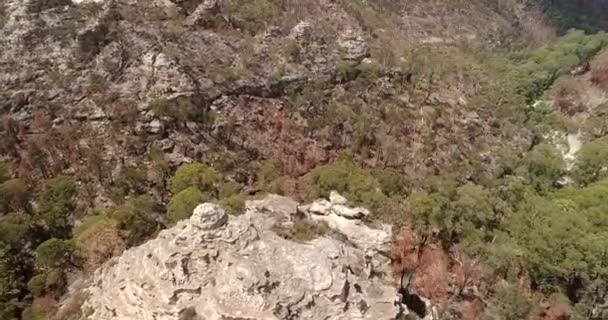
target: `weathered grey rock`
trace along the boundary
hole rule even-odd
[[[348,200],[337,192],[335,191],[331,191],[329,197],[330,202],[334,205],[346,205],[348,201]]]
[[[369,48],[367,43],[363,37],[358,33],[350,29],[344,32],[340,35],[337,43],[341,50],[342,58],[346,60],[361,61],[369,55]]]
[[[82,310],[89,310],[81,319],[96,320],[108,319],[177,320],[187,311],[195,319],[217,320],[230,319],[266,320],[271,319],[349,319],[389,320],[409,313],[397,302],[398,294],[390,273],[389,259],[381,253],[387,250],[386,242],[390,239],[390,231],[372,229],[355,220],[351,220],[332,214],[328,216],[314,216],[347,236],[348,242],[328,237],[323,237],[304,243],[292,242],[276,235],[271,227],[281,214],[294,214],[297,203],[290,199],[278,196],[270,196],[265,199],[248,202],[245,215],[229,218],[216,204],[199,205],[190,219],[179,222],[175,227],[162,231],[157,238],[137,247],[127,250],[122,256],[112,259],[93,274],[81,293],[88,297],[82,306]]]
[[[204,230],[210,230],[218,228],[224,225],[227,221],[228,217],[224,210],[218,206],[210,203],[206,203],[198,206],[194,209],[193,214],[190,219],[190,221],[194,226]]]
[[[331,191],[329,196],[330,200],[323,199],[319,199],[308,205],[302,206],[298,209],[305,213],[310,213],[316,215],[329,215],[333,214],[350,219],[360,219],[369,215],[371,213],[367,209],[359,207],[347,207],[348,200],[337,192],[335,191]]]
[[[356,208],[352,208],[342,205],[333,205],[331,209],[334,213],[340,216],[352,219],[360,219],[368,215],[369,215],[369,211],[367,209],[358,207]]]
[[[308,206],[303,210],[311,213],[321,215],[325,215],[329,214],[332,207],[332,206],[331,202],[324,199],[319,199]]]
[[[175,142],[173,140],[169,139],[161,139],[163,140],[158,140],[154,142],[154,145],[161,150],[167,152],[171,151],[174,147],[175,146]]]
[[[293,27],[291,31],[290,30],[289,38],[297,41],[300,43],[307,44],[310,39],[312,35],[312,26],[309,22],[305,21],[300,21],[297,25]]]
[[[163,127],[163,126],[160,120],[156,119],[154,119],[147,124],[147,129],[149,133],[156,134],[161,132]]]

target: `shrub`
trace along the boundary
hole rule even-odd
[[[200,204],[204,202],[209,201],[211,197],[194,186],[190,186],[173,196],[168,205],[167,216],[169,223],[174,224],[181,220],[189,218],[192,214],[194,209]]]
[[[32,294],[36,297],[40,296],[44,294],[46,289],[47,276],[46,272],[41,274],[35,275],[36,276],[32,277],[28,283],[28,288]]]
[[[7,212],[11,210],[16,211],[24,210],[25,211],[29,211],[29,202],[31,195],[29,188],[25,182],[21,179],[11,179],[0,184],[0,212]]]
[[[272,228],[278,235],[286,239],[288,239],[303,242],[310,241],[315,239],[326,234],[330,230],[326,223],[322,222],[318,222],[307,220],[300,220],[293,223],[293,225],[288,226],[280,225],[276,225]]]
[[[245,211],[245,201],[243,196],[239,194],[234,194],[224,198],[219,203],[221,207],[225,209],[228,214],[235,215],[242,215]]]
[[[281,0],[257,0],[243,1],[233,0],[228,3],[226,7],[227,13],[235,19],[238,25],[253,34],[260,31],[281,16]]]
[[[122,238],[120,233],[119,222],[105,215],[99,215],[88,219],[79,229],[75,239],[79,252],[79,256],[85,259],[85,270],[92,271],[110,258],[121,253],[126,249],[126,241]]]
[[[437,228],[442,239],[449,243],[464,242],[466,251],[475,252],[491,233],[495,218],[495,214],[491,201],[492,197],[489,191],[480,186],[469,183],[455,188],[442,180],[430,186],[428,191],[417,191],[406,199],[406,206],[411,214],[415,226],[426,233],[429,229]]]
[[[76,193],[76,187],[75,182],[71,178],[64,176],[60,176],[46,182],[36,201],[38,206],[37,215],[47,226],[51,235],[57,237],[65,237],[69,235],[70,229],[69,217],[75,208],[75,201],[74,197]]]
[[[565,169],[565,163],[562,154],[555,146],[546,143],[537,145],[529,152],[525,156],[520,163],[520,167],[517,171],[520,173],[523,171],[539,192],[543,193],[550,190],[553,184],[561,175]]]
[[[326,165],[315,168],[311,173],[312,183],[308,192],[309,196],[316,197],[328,197],[330,192],[334,190],[342,194],[350,200],[357,204],[372,206],[380,203],[387,197],[382,193],[380,185],[377,180],[373,177],[369,171],[358,167],[348,160],[341,160],[334,164]]]
[[[221,179],[221,175],[214,169],[201,163],[193,163],[184,165],[177,169],[176,173],[171,179],[170,183],[172,192],[176,194],[190,187],[195,187],[199,190],[208,193],[215,194],[216,192],[217,185]]]
[[[239,194],[243,187],[242,185],[234,181],[229,181],[227,182],[222,184],[219,191],[219,198],[221,199],[235,195]]]
[[[10,248],[5,244],[0,241],[0,319],[12,319],[11,317],[1,318],[2,314],[9,314],[9,308],[2,309],[1,305],[5,305],[7,306],[11,305],[11,301],[14,297],[19,288],[19,283],[17,271],[17,267],[12,260]],[[10,310],[14,310],[11,307]]]
[[[29,215],[21,213],[10,213],[0,217],[0,242],[4,243],[13,248],[21,248],[26,243],[31,240],[30,234],[32,221]]]
[[[516,286],[505,283],[501,283],[495,293],[490,302],[486,311],[485,319],[490,320],[512,320],[527,319],[532,311],[533,305],[530,300],[525,297]]]
[[[127,232],[126,240],[128,246],[136,245],[142,242],[159,230],[159,224],[157,221],[158,211],[156,208],[156,201],[150,196],[145,195],[130,199],[110,214],[109,218],[117,221],[119,227]]]
[[[37,247],[35,251],[35,264],[36,268],[42,271],[64,267],[69,262],[71,253],[73,252],[75,248],[72,241],[53,238],[44,242]]]
[[[146,167],[142,165],[123,167],[120,171],[118,177],[115,178],[108,190],[108,195],[113,202],[121,205],[129,195],[140,195],[145,192],[147,184],[147,176]]]
[[[608,172],[606,168],[608,165],[608,137],[604,137],[584,144],[577,154],[576,161],[573,170],[574,175],[579,182],[586,184],[596,181],[604,177],[608,176]]]
[[[407,194],[408,188],[407,183],[405,179],[402,174],[397,171],[393,169],[386,169],[382,170],[375,174],[378,180],[381,189],[384,194],[388,196],[399,196]]]
[[[158,97],[153,99],[152,99],[150,103],[150,108],[156,116],[160,117],[169,116],[170,114],[170,102],[166,98]]]
[[[276,188],[275,183],[283,176],[283,171],[280,165],[272,161],[263,161],[260,165],[257,174],[257,180],[261,187],[263,189],[267,191],[271,191]]]

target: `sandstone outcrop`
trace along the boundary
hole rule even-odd
[[[261,200],[247,202],[246,212],[240,216],[228,216],[218,205],[206,203],[198,206],[190,219],[179,222],[176,226],[161,232],[158,237],[111,260],[93,274],[81,293],[88,297],[82,306],[83,319],[97,320],[108,319],[207,319],[371,319],[375,320],[404,318],[409,313],[406,306],[401,304],[396,283],[390,272],[390,261],[387,254],[390,247],[391,233],[389,227],[379,230],[368,227],[362,221],[339,216],[334,211],[323,214],[304,212],[295,201],[281,196],[271,195]],[[307,242],[289,241],[272,231],[276,224],[296,224],[299,218],[325,221],[334,232]],[[336,193],[332,200],[342,200]]]

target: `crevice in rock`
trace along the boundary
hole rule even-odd
[[[172,296],[169,300],[170,304],[175,304],[179,299],[179,295],[186,293],[200,295],[202,291],[201,287],[199,287],[195,289],[181,288],[174,291]]]

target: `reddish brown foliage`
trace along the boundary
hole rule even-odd
[[[49,294],[44,296],[36,298],[34,302],[34,305],[36,305],[42,313],[46,314],[50,314],[55,311],[55,310],[57,306],[57,302],[53,296]]]
[[[391,258],[393,262],[393,269],[396,277],[400,278],[403,273],[412,273],[418,266],[418,254],[420,242],[415,232],[407,227],[403,227],[395,238],[391,254]]]
[[[481,319],[484,309],[483,302],[479,300],[475,300],[473,301],[465,301],[460,304],[459,309],[461,319],[466,320],[474,320]]]
[[[415,293],[430,299],[435,303],[444,308],[447,307],[449,276],[448,272],[449,258],[441,246],[436,243],[432,244],[427,244],[425,240],[420,240],[414,231],[404,226],[396,237],[392,252],[393,269],[397,278],[401,278],[401,275],[412,276],[409,287]]]
[[[444,250],[439,246],[433,245],[423,247],[418,262],[418,269],[411,285],[413,291],[422,296],[426,297],[443,308],[447,308],[449,280],[448,267],[448,257]]]

